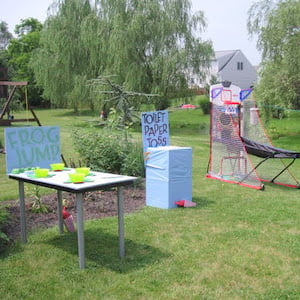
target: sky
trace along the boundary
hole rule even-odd
[[[203,37],[204,40],[212,40],[213,44],[214,50],[218,51],[223,50],[241,50],[248,59],[254,65],[259,64],[261,57],[256,48],[256,40],[249,38],[247,30],[247,13],[254,0],[191,0],[194,11],[203,10],[207,23],[207,27]],[[5,21],[8,25],[8,29],[13,34],[15,26],[21,22],[21,19],[32,17],[37,19],[43,23],[47,17],[47,10],[54,0],[0,0],[0,21]]]

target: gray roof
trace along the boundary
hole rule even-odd
[[[214,52],[215,58],[216,59],[218,59],[225,56],[229,56],[229,57],[234,55],[235,54],[241,50],[224,50],[222,51],[216,51]]]

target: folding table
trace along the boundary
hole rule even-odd
[[[137,179],[136,177],[113,174],[109,173],[95,172],[91,172],[91,176],[86,177],[85,182],[76,184],[69,181],[69,173],[74,172],[74,169],[69,168],[60,172],[50,172],[48,178],[37,178],[28,172],[17,174],[8,174],[9,178],[14,179],[18,181],[19,189],[20,216],[21,230],[21,241],[26,244],[27,240],[25,206],[24,183],[29,183],[57,190],[58,206],[58,216],[59,234],[63,233],[62,200],[62,191],[73,193],[76,195],[77,223],[78,248],[79,262],[79,266],[81,269],[85,268],[85,257],[84,234],[83,205],[83,193],[90,191],[101,190],[110,187],[117,187],[118,213],[119,252],[120,257],[125,257],[124,228],[123,192],[123,187],[134,183]]]

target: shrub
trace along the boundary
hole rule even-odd
[[[145,173],[144,160],[142,148],[140,144],[140,143],[135,142],[135,143],[131,142],[126,145],[128,148],[124,157],[121,168],[120,173],[123,174],[139,177],[145,177]]]
[[[204,95],[200,96],[199,100],[199,104],[202,110],[203,114],[205,114],[205,115],[210,113],[210,104],[209,97],[207,95]]]
[[[86,164],[88,166],[95,171],[115,173],[126,175],[144,177],[144,166],[142,149],[142,145],[124,138],[124,133],[120,131],[104,128],[98,131],[87,133],[88,132],[78,130],[73,132],[75,148],[79,153],[82,159]]]

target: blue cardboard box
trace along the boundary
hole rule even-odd
[[[148,148],[147,151],[149,152],[146,164],[146,205],[165,209],[178,207],[174,202],[181,200],[187,200],[192,201],[192,148],[188,147],[164,146],[166,147]]]

